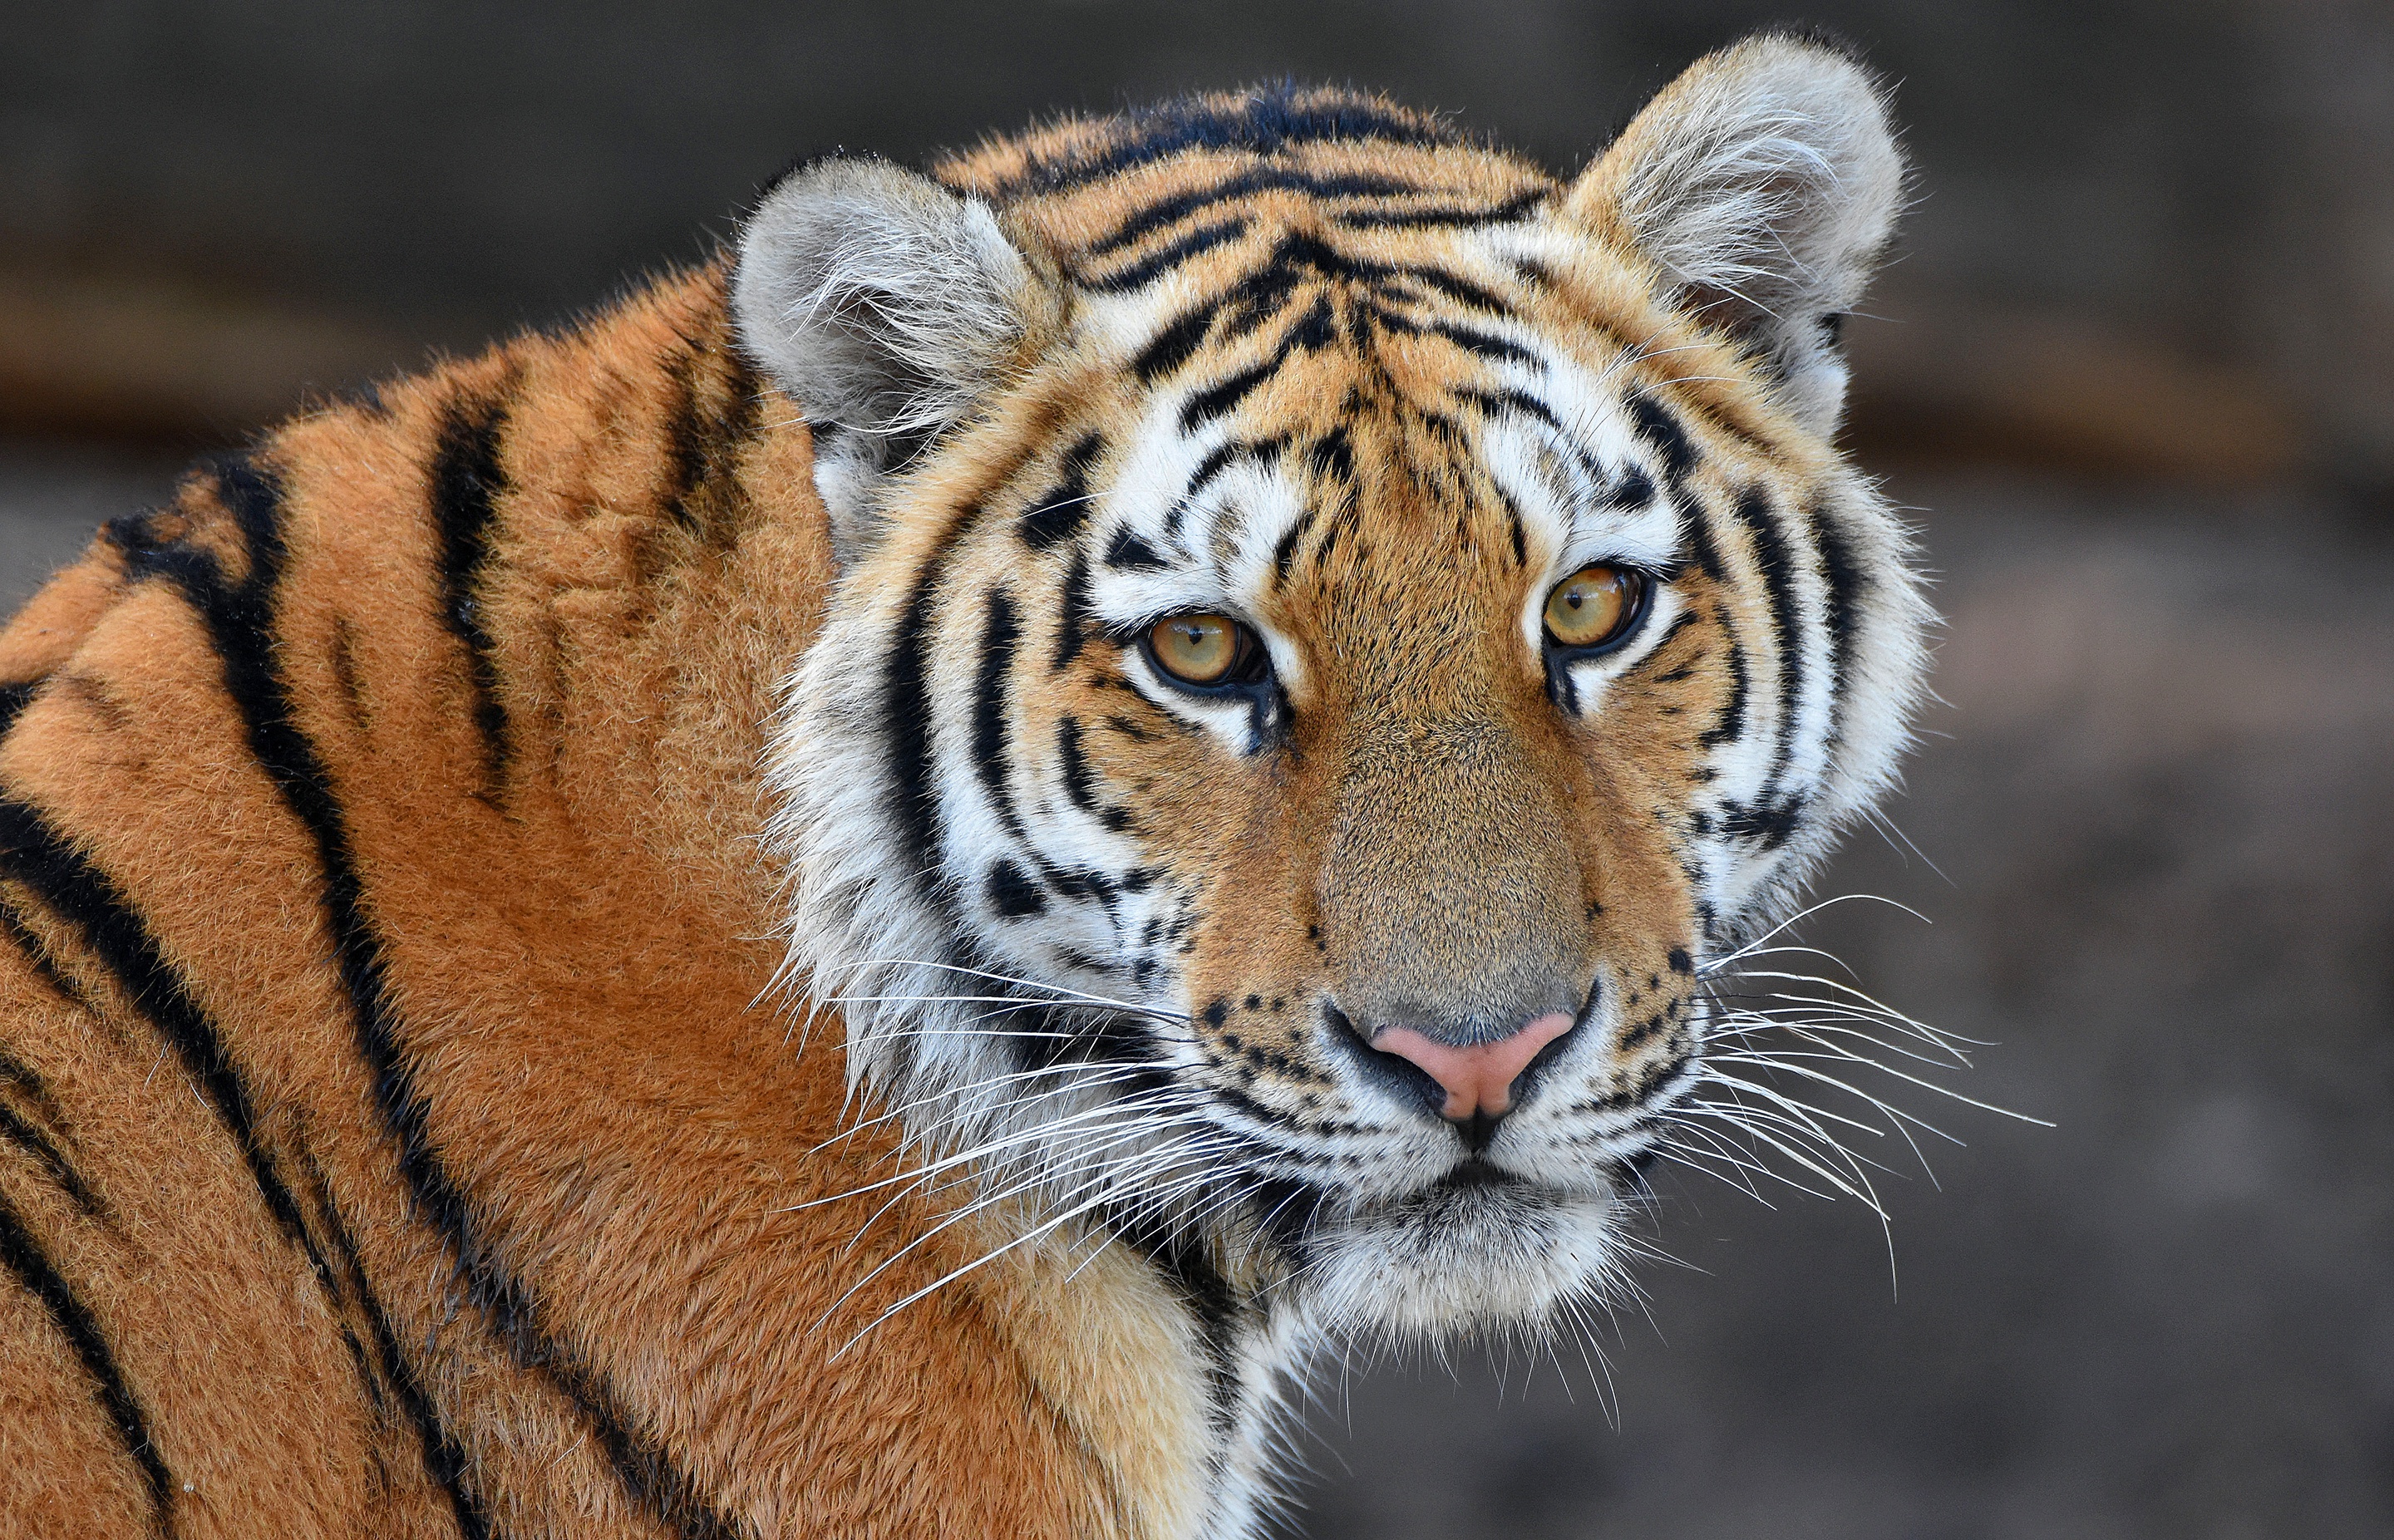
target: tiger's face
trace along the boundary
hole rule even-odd
[[[795,670],[775,750],[776,841],[792,864],[793,963],[846,1020],[850,1063],[932,1148],[1063,1223],[1213,1257],[1335,1323],[1427,1334],[1539,1319],[1612,1277],[1616,1207],[1705,1047],[1704,965],[1753,928],[1888,777],[1918,675],[1921,610],[1898,525],[1825,443],[1842,378],[1823,319],[1849,303],[1888,219],[1840,201],[1898,177],[1874,93],[1842,59],[1777,39],[1782,54],[1722,64],[1730,78],[1777,71],[1767,128],[1784,137],[1790,95],[1847,138],[1768,162],[1767,229],[1719,245],[1720,279],[1666,254],[1720,210],[1686,207],[1641,182],[1696,135],[1717,161],[1742,106],[1736,78],[1680,82],[1573,188],[1362,98],[1229,99],[1208,127],[1070,125],[946,169],[947,188],[877,165],[838,162],[783,185],[752,225],[737,299],[751,345],[807,412],[844,568],[820,639]],[[1803,261],[1799,302],[1769,307],[1728,278],[1777,253]],[[1107,154],[1142,166],[1137,187],[1071,172]],[[1289,130],[1309,108],[1344,136]]]

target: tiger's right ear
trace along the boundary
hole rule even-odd
[[[815,482],[831,517],[835,555],[844,567],[870,549],[885,523],[876,505],[883,480],[938,433],[965,418],[1019,362],[1025,343],[1056,310],[1056,300],[982,202],[959,196],[924,177],[878,160],[837,158],[794,173],[771,188],[743,230],[730,304],[743,346],[799,406],[815,435]]]

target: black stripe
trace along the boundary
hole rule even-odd
[[[61,1111],[39,1073],[4,1049],[0,1049],[0,1082],[12,1086],[46,1119],[55,1124],[62,1124]]]
[[[984,895],[993,911],[1003,918],[1013,919],[1038,915],[1046,911],[1046,900],[1044,889],[1012,860],[1001,858],[991,865],[985,877]]]
[[[32,700],[40,686],[40,679],[0,686],[0,737],[5,737]]]
[[[1131,362],[1133,375],[1142,385],[1152,384],[1157,378],[1174,371],[1186,362],[1202,343],[1218,309],[1218,301],[1207,301],[1183,313],[1156,335]]]
[[[1250,95],[1228,106],[1190,99],[1177,100],[1128,115],[1123,122],[1123,138],[1100,148],[1069,151],[1050,160],[1036,161],[1006,184],[1006,191],[1049,192],[1091,182],[1190,150],[1231,150],[1270,156],[1294,144],[1325,140],[1376,140],[1428,148],[1460,142],[1455,133],[1436,122],[1401,113],[1359,99],[1328,93],[1310,98],[1290,86]]]
[[[1077,534],[1088,520],[1091,499],[1088,490],[1088,475],[1104,444],[1096,432],[1085,436],[1063,456],[1057,488],[1021,516],[1017,526],[1023,540],[1036,550],[1047,550]]]
[[[369,1283],[354,1240],[331,1196],[328,1184],[311,1158],[304,1157],[316,1190],[317,1206],[365,1316],[381,1371],[415,1428],[426,1469],[449,1498],[463,1540],[488,1540],[493,1533],[492,1522],[467,1480],[469,1456],[448,1430],[406,1359],[387,1315]]]
[[[431,510],[439,533],[443,620],[466,649],[475,696],[474,717],[484,745],[486,790],[495,792],[504,780],[508,752],[508,724],[497,693],[499,675],[495,643],[482,620],[479,586],[488,563],[497,501],[509,488],[500,455],[509,413],[506,399],[459,394],[444,410],[429,474]]]
[[[1328,278],[1364,281],[1381,281],[1405,270],[1370,258],[1342,251],[1311,233],[1292,232],[1281,238],[1268,260],[1271,266],[1312,270]]]
[[[1118,293],[1140,287],[1204,253],[1244,236],[1251,225],[1246,217],[1239,217],[1201,228],[1163,247],[1140,260],[1100,278],[1084,280],[1085,286],[1095,292]]]
[[[89,865],[32,807],[12,800],[0,800],[0,871],[23,882],[52,912],[77,930],[84,943],[116,980],[141,1014],[159,1031],[235,1141],[273,1218],[288,1238],[306,1240],[298,1208],[263,1146],[247,1087],[230,1060],[219,1034],[146,927],[101,872]],[[331,1291],[331,1275],[317,1257],[320,1281]]]
[[[150,1496],[153,1523],[162,1535],[169,1530],[178,1487],[153,1444],[143,1408],[131,1390],[96,1319],[54,1267],[15,1210],[0,1198],[0,1258],[26,1290],[39,1300],[92,1379],[101,1402],[128,1453],[141,1471]]]
[[[1509,305],[1493,292],[1441,269],[1425,266],[1412,266],[1388,270],[1395,276],[1424,285],[1465,306],[1499,316],[1508,317],[1514,312]]]
[[[976,776],[1006,834],[1019,842],[1026,842],[1008,777],[1007,684],[1020,638],[1019,623],[1009,595],[1003,587],[993,590],[987,598],[973,704],[971,752]]]
[[[1316,516],[1316,507],[1309,507],[1293,520],[1275,544],[1273,555],[1274,586],[1276,589],[1285,585],[1291,573],[1296,551],[1302,540],[1311,528]]]
[[[1417,195],[1426,190],[1404,179],[1369,174],[1318,176],[1290,167],[1258,167],[1220,181],[1212,182],[1158,201],[1126,218],[1120,226],[1085,249],[1086,257],[1100,257],[1119,250],[1200,210],[1259,191],[1292,191],[1324,198]]]
[[[0,933],[15,945],[45,984],[63,1000],[80,1006],[89,1006],[80,989],[59,967],[46,947],[27,925],[20,915],[4,901],[0,901]],[[9,1078],[6,1055],[0,1055],[0,1078]]]
[[[1696,570],[1717,585],[1726,585],[1725,570],[1721,561],[1710,520],[1710,509],[1699,500],[1675,485],[1671,494],[1673,504],[1683,527]]]
[[[1095,773],[1085,756],[1083,745],[1083,731],[1078,718],[1068,716],[1059,720],[1058,728],[1058,750],[1063,781],[1069,799],[1083,811],[1095,814],[1099,807],[1095,792]]]
[[[86,1217],[97,1218],[104,1217],[104,1206],[66,1156],[46,1134],[4,1102],[0,1102],[0,1139],[13,1143],[27,1152]]]
[[[1791,761],[1796,741],[1796,715],[1800,705],[1805,666],[1793,559],[1766,493],[1758,485],[1741,493],[1733,514],[1747,532],[1766,589],[1780,675],[1779,702],[1772,762],[1757,800],[1764,805],[1771,802]]]
[[[1174,1290],[1196,1322],[1204,1352],[1207,1421],[1213,1437],[1209,1441],[1209,1468],[1218,1473],[1236,1424],[1240,1382],[1237,1343],[1241,1316],[1240,1300],[1226,1277],[1204,1253],[1203,1241],[1147,1210],[1109,1206],[1106,1212],[1107,1225]]]
[[[1193,431],[1207,422],[1225,415],[1277,372],[1282,361],[1277,356],[1248,367],[1191,396],[1184,404],[1178,421],[1183,432]]]
[[[697,358],[688,346],[675,349],[663,366],[674,391],[674,405],[665,417],[664,449],[667,473],[664,502],[670,519],[695,533],[697,523],[687,503],[692,491],[699,485],[706,470],[706,453],[701,436],[702,415],[694,374]]]
[[[1354,467],[1350,435],[1343,424],[1332,428],[1312,444],[1308,451],[1308,460],[1316,475],[1335,480],[1342,484],[1351,484],[1354,479]]]
[[[1182,503],[1194,498],[1233,461],[1244,452],[1245,445],[1234,441],[1222,443],[1210,452],[1199,465],[1192,476],[1184,494]]]
[[[1634,467],[1625,467],[1612,485],[1605,494],[1605,506],[1611,507],[1642,507],[1652,500],[1656,493],[1655,483],[1644,472]]]
[[[279,1229],[302,1247],[337,1317],[342,1305],[342,1291],[300,1213],[299,1206],[258,1138],[247,1087],[227,1056],[219,1033],[141,922],[100,873],[85,862],[30,807],[0,800],[0,866],[27,884],[59,916],[72,925],[144,1018],[164,1037],[233,1138]],[[473,1540],[492,1533],[476,1499],[454,1480],[441,1477],[463,1532]],[[428,1441],[447,1436],[419,1420],[419,1430]],[[379,1307],[366,1296],[368,1313],[379,1316]]]
[[[899,833],[899,859],[911,860],[920,889],[935,905],[945,908],[944,888],[938,879],[943,823],[934,786],[933,709],[928,682],[928,651],[947,566],[967,520],[960,520],[923,565],[891,642],[883,679],[884,718],[887,724],[889,773],[888,813]]]
[[[401,1048],[399,1019],[388,999],[382,943],[368,919],[343,813],[313,746],[295,724],[287,685],[277,669],[271,615],[285,558],[277,483],[246,459],[232,459],[217,466],[218,493],[244,539],[250,573],[238,588],[227,585],[210,554],[195,549],[162,550],[151,569],[178,583],[206,621],[223,664],[226,688],[244,719],[251,751],[314,840],[322,875],[321,898],[379,1113],[399,1152],[399,1169],[420,1212],[443,1234],[473,1299],[526,1366],[543,1369],[593,1425],[628,1491],[656,1517],[705,1536],[732,1536],[737,1531],[708,1508],[661,1452],[634,1432],[610,1388],[539,1330],[533,1302],[505,1266],[468,1200],[448,1172],[429,1134],[428,1104],[415,1083],[415,1066]],[[275,1186],[296,1225],[296,1209],[278,1180]]]
[[[721,517],[722,488],[736,467],[740,446],[753,435],[761,402],[753,375],[736,354],[721,358],[720,403],[711,406],[703,399],[701,371],[708,362],[710,349],[704,341],[691,341],[667,367],[679,393],[666,425],[666,456],[671,470],[664,497],[666,513],[676,523],[696,533],[709,533],[728,544],[733,533],[734,520]]]
[[[1124,525],[1117,529],[1108,546],[1103,561],[1110,568],[1125,571],[1159,571],[1168,566],[1168,561],[1153,546],[1129,525]]]
[[[1659,661],[1662,653],[1680,633],[1697,623],[1698,613],[1691,609],[1683,611],[1672,620],[1665,629],[1648,648],[1649,663]],[[1651,683],[1674,683],[1683,681],[1694,674],[1694,663],[1703,656],[1700,650],[1689,662],[1664,673],[1652,676]]]
[[[1535,363],[1538,358],[1531,350],[1508,340],[1478,330],[1441,322],[1427,328],[1431,332],[1479,356],[1493,361]]]
[[[1526,537],[1525,523],[1519,507],[1510,494],[1492,478],[1489,483],[1493,491],[1506,515],[1511,547],[1517,566],[1526,566]]]
[[[1258,1227],[1279,1246],[1287,1264],[1296,1272],[1302,1272],[1310,1260],[1312,1232],[1329,1195],[1311,1184],[1294,1178],[1274,1177],[1257,1181],[1251,1190],[1250,1207],[1256,1215]]]
[[[1509,388],[1493,391],[1473,388],[1461,388],[1451,392],[1455,399],[1477,405],[1484,413],[1493,415],[1500,411],[1509,410],[1532,417],[1568,441],[1568,436],[1553,411],[1541,401],[1518,388]]]
[[[1308,311],[1292,324],[1276,346],[1276,362],[1282,361],[1293,351],[1312,352],[1323,350],[1335,341],[1338,334],[1334,312],[1327,295],[1317,295]]]
[[[1830,689],[1832,712],[1827,742],[1834,745],[1841,740],[1845,692],[1849,683],[1856,640],[1857,607],[1870,581],[1837,520],[1825,506],[1815,507],[1811,520],[1814,543],[1821,555],[1826,585],[1826,621],[1832,643]]]
[[[1061,672],[1076,659],[1086,639],[1090,599],[1090,573],[1086,550],[1075,547],[1061,591],[1056,644],[1050,665],[1052,672]]]
[[[1493,205],[1467,205],[1334,213],[1333,221],[1346,228],[1363,229],[1414,227],[1423,228],[1470,226],[1506,222],[1520,218],[1548,199],[1548,190],[1532,190]]]
[[[1274,260],[1248,273],[1221,295],[1219,304],[1230,314],[1223,329],[1223,341],[1234,340],[1256,330],[1286,306],[1298,286],[1318,276],[1310,269]]]
[[[1635,428],[1661,454],[1665,481],[1675,486],[1695,465],[1695,453],[1685,428],[1672,412],[1651,395],[1640,391],[1630,394],[1627,402]]]
[[[1744,733],[1749,686],[1745,653],[1724,611],[1717,606],[1714,619],[1728,638],[1727,662],[1730,677],[1730,694],[1715,724],[1699,736],[1700,746],[1710,749],[1740,739]]]

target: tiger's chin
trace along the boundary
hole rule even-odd
[[[1572,1303],[1613,1297],[1623,1290],[1627,1249],[1621,1238],[1627,1205],[1611,1187],[1566,1191],[1468,1168],[1412,1194],[1322,1218],[1309,1237],[1309,1300],[1320,1323],[1335,1334],[1381,1335],[1404,1342],[1437,1343],[1489,1333],[1543,1329]]]

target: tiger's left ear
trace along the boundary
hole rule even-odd
[[[1729,334],[1762,361],[1781,402],[1806,427],[1825,436],[1835,430],[1843,407],[1848,371],[1837,344],[1837,322],[1858,300],[1890,238],[1906,176],[1880,85],[1857,61],[1833,46],[1785,33],[1764,33],[1698,60],[1652,100],[1571,191],[1565,211],[1591,230],[1615,234],[1653,261],[1669,285],[1664,298]]]
[[[877,496],[882,481],[936,434],[966,418],[1020,362],[1025,349],[1057,309],[1053,293],[1003,232],[990,207],[885,161],[836,158],[797,171],[772,187],[743,229],[730,304],[743,345],[798,405],[815,434],[815,482],[830,515],[835,555],[844,567],[868,551],[885,528]]]

